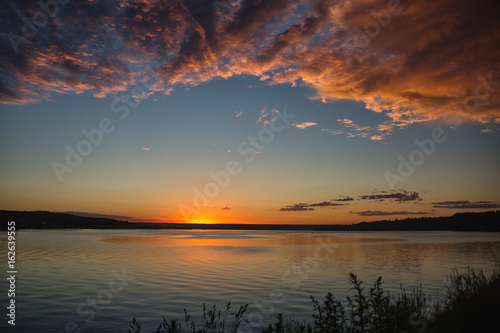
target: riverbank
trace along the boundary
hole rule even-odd
[[[277,224],[206,224],[184,223],[137,223],[107,218],[81,216],[70,214],[41,211],[29,212],[0,210],[0,219],[6,222],[0,225],[0,230],[7,230],[7,221],[16,221],[16,230],[23,229],[170,229],[189,230],[193,229],[208,230],[279,230],[302,231],[465,231],[500,232],[500,211],[494,211],[474,213],[470,212],[453,214],[452,216],[411,218],[368,222],[364,222],[348,225],[331,224],[323,225]]]

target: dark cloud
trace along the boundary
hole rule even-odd
[[[402,215],[421,215],[428,214],[428,212],[419,212],[399,211],[374,211],[369,210],[365,211],[355,212],[351,211],[350,214],[355,214],[359,216],[383,216]]]
[[[288,206],[283,207],[279,210],[282,211],[307,211],[314,210],[314,208],[309,208],[307,204],[305,203],[298,203],[300,204],[295,204]]]
[[[231,208],[226,206],[226,207],[221,208],[221,210],[230,210]]]
[[[353,201],[354,199],[350,197],[345,197],[347,198],[343,198],[332,200],[335,201],[340,202]]]
[[[323,201],[325,202],[316,203],[308,205],[310,207],[328,207],[337,206],[341,206],[344,204],[340,204],[334,203],[330,201]]]
[[[342,206],[345,204],[340,204],[329,201],[322,201],[324,202],[314,203],[313,204],[301,203],[295,204],[281,208],[280,211],[305,211],[314,210],[313,206],[314,207],[331,207]]]
[[[383,191],[379,191],[379,194],[363,195],[358,197],[363,200],[376,200],[381,201],[386,200],[390,200],[398,202],[417,201],[422,200],[417,192],[409,192],[404,190],[400,190],[400,192],[390,193]],[[342,198],[310,204],[306,203],[301,203],[295,204],[281,208],[280,211],[301,211],[314,210],[315,207],[332,207],[348,205],[348,203],[336,203],[339,202],[347,202],[355,200],[350,197],[342,197]]]
[[[312,98],[325,101],[347,99],[363,102],[369,110],[384,114],[387,120],[374,126],[358,126],[347,118],[340,121],[351,130],[351,135],[380,140],[397,128],[450,115],[491,125],[500,122],[500,72],[498,61],[500,57],[500,6],[493,0],[475,1],[435,0],[403,1],[390,13],[388,4],[393,2],[365,0],[349,1],[318,0],[234,1],[200,1],[194,0],[172,1],[69,1],[64,5],[59,4],[56,12],[47,14],[36,1],[3,0],[0,9],[0,103],[23,104],[49,99],[52,93],[81,93],[89,91],[98,97],[116,94],[148,80],[153,71],[158,78],[150,82],[150,91],[167,94],[177,86],[195,86],[214,79],[242,75],[253,75],[272,84],[289,83],[309,86],[316,92]],[[33,18],[43,19],[43,14],[47,18],[33,25]]]
[[[412,201],[417,200],[421,200],[418,193],[416,192],[411,192],[401,191],[403,192],[399,192],[387,194],[378,194],[364,195],[360,196],[361,199],[366,200],[375,200],[394,199],[394,201],[401,202]]]
[[[472,202],[468,200],[462,201],[451,201],[437,202],[433,202],[434,206],[432,207],[436,208],[459,209],[493,209],[500,208],[500,203],[496,202],[488,201],[480,201]]]

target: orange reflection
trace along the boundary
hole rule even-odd
[[[214,224],[217,222],[214,222],[208,219],[200,219],[196,220],[189,220],[189,223],[202,224]]]
[[[189,236],[183,237],[168,235],[159,235],[157,236],[107,236],[103,238],[103,241],[116,244],[142,246],[155,247],[182,246],[272,246],[295,245],[341,244],[350,243],[368,243],[402,241],[405,239],[364,238],[366,237],[314,237],[275,237],[252,239],[230,238],[201,238]]]

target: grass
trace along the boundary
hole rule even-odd
[[[224,311],[217,310],[216,305],[208,309],[204,303],[202,319],[196,323],[184,308],[185,316],[183,321],[175,319],[168,320],[164,318],[155,333],[189,332],[196,333],[214,333],[259,331],[263,333],[360,333],[364,332],[377,333],[395,332],[399,333],[448,332],[500,332],[500,266],[496,266],[491,276],[487,277],[482,272],[469,267],[462,273],[454,269],[433,304],[428,304],[427,299],[423,293],[421,286],[415,287],[409,293],[401,286],[401,292],[395,296],[384,290],[381,276],[369,288],[352,272],[349,277],[352,294],[346,298],[345,306],[329,292],[321,303],[311,295],[313,323],[298,320],[292,315],[286,317],[282,314],[277,314],[275,322],[264,327],[250,327],[244,317],[248,304],[241,305],[238,311],[232,313],[230,302]],[[141,333],[141,327],[134,317],[128,333]]]
[[[497,266],[491,276],[487,277],[481,271],[477,271],[469,267],[466,272],[462,273],[455,269],[450,276],[446,285],[440,296],[440,301],[434,304],[434,312],[436,316],[435,320],[429,325],[428,332],[500,332],[500,270]]]
[[[183,322],[176,319],[167,320],[163,316],[163,320],[155,332],[158,333],[175,333],[182,332],[205,333],[214,333],[237,332],[243,321],[243,316],[249,304],[241,305],[237,312],[230,312],[231,306],[230,302],[226,305],[226,309],[222,314],[220,310],[217,310],[216,305],[213,305],[212,308],[207,308],[205,304],[203,304],[203,315],[201,321],[201,325],[197,327],[196,323],[187,312],[184,308],[185,318]],[[131,333],[141,333],[141,327],[135,318],[134,318],[128,332]],[[234,317],[234,321],[230,323],[228,320],[228,315]]]

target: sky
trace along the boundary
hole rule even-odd
[[[0,6],[0,210],[43,210],[112,217],[131,221],[221,223],[334,224],[412,217],[448,216],[460,212],[496,210],[500,208],[500,8],[495,1],[366,0],[346,1],[308,0],[124,1],[84,0],[6,1]]]

